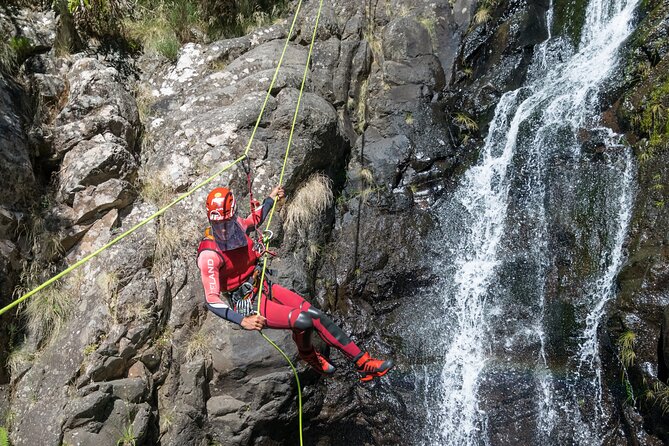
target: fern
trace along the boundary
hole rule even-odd
[[[8,433],[6,428],[2,427],[0,427],[0,446],[10,446]]]

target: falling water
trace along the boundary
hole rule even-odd
[[[501,97],[477,163],[465,173],[457,189],[440,207],[444,231],[444,254],[439,266],[444,278],[438,287],[441,300],[440,316],[434,324],[441,337],[429,354],[438,358],[439,365],[423,369],[428,419],[423,444],[466,445],[522,444],[508,436],[530,431],[534,443],[600,445],[606,429],[597,333],[608,300],[614,296],[614,279],[623,261],[623,244],[632,209],[634,168],[629,148],[620,143],[620,138],[599,124],[600,95],[617,64],[619,47],[631,34],[635,0],[592,0],[588,7],[580,44],[576,50],[562,38],[551,37],[537,48],[526,85]],[[568,270],[556,257],[582,266],[585,278],[573,288],[574,325],[579,331],[571,351],[564,352],[565,359],[556,359],[547,328],[547,305],[555,312],[556,291],[546,289]],[[598,154],[582,152],[583,134],[596,139],[606,150]],[[566,254],[558,236],[562,231],[580,251]],[[517,428],[505,424],[500,408],[511,401],[513,416],[508,418]],[[590,264],[577,256],[594,257]]]

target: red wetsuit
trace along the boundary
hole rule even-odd
[[[254,248],[254,243],[248,235],[254,228],[262,223],[273,203],[268,197],[261,207],[245,219],[239,218],[239,223],[246,232],[247,245],[233,250],[221,251],[213,238],[208,234],[200,243],[197,260],[205,292],[207,308],[218,316],[241,325],[243,316],[231,308],[220,296],[221,291],[233,291],[252,277],[260,256]],[[266,318],[268,328],[293,330],[293,337],[301,353],[311,351],[311,333],[314,329],[326,343],[338,349],[352,360],[363,354],[359,347],[325,314],[314,307],[299,295],[279,285],[265,283],[260,306],[260,314]],[[267,297],[268,286],[271,286],[270,298]]]

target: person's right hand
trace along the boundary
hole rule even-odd
[[[242,320],[241,325],[244,329],[249,330],[261,330],[265,325],[267,319],[262,316],[257,314],[255,315],[251,315],[247,316]]]

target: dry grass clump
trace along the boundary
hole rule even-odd
[[[145,202],[153,204],[158,207],[161,208],[168,204],[172,201],[173,190],[168,184],[161,179],[161,175],[158,173],[149,171],[147,167],[141,167],[139,174],[139,180],[140,184],[139,191],[140,198]]]
[[[35,338],[39,344],[58,334],[67,321],[74,307],[72,292],[61,284],[57,283],[44,289],[28,300],[26,306],[27,324],[28,330]]]
[[[196,224],[191,223],[179,226],[169,224],[165,221],[161,221],[158,226],[156,237],[156,242],[153,259],[154,272],[159,275],[170,267],[172,260],[178,257],[183,257],[183,252],[190,253],[201,235],[201,234]]]
[[[200,331],[194,333],[189,340],[186,346],[186,354],[185,352],[186,361],[190,361],[199,356],[205,357],[210,353],[208,337],[201,329]]]
[[[114,323],[118,323],[118,306],[119,276],[117,272],[113,271],[111,272],[103,272],[96,280],[97,284],[102,291],[103,300],[107,306],[110,317]]]
[[[328,207],[332,205],[334,200],[331,183],[331,180],[323,174],[314,174],[298,189],[293,198],[285,209],[284,227],[287,233],[304,231],[322,215]]]

